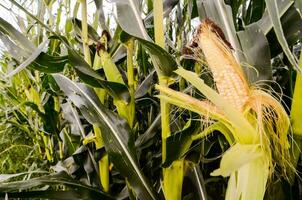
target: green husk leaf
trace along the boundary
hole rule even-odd
[[[205,84],[197,75],[197,74],[186,70],[182,68],[178,68],[175,72],[182,77],[192,84],[194,86],[222,111],[235,129],[235,133],[233,134],[235,139],[242,142],[243,143],[253,143],[257,142],[259,138],[257,133],[256,131],[252,126],[238,110],[237,110],[225,100],[214,90]]]
[[[210,174],[213,176],[218,176],[220,175],[224,177],[230,176],[231,174],[239,169],[243,166],[252,161],[262,157],[264,154],[263,150],[261,149],[260,145],[254,144],[249,145],[245,145],[238,143],[233,146],[227,151],[226,151],[221,160],[220,167],[221,168],[217,169]]]

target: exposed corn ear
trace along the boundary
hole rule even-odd
[[[204,55],[206,61],[211,72],[212,72],[214,81],[215,81],[218,92],[227,100],[231,103],[238,108],[242,109],[244,105],[248,98],[249,92],[249,88],[240,65],[236,60],[232,53],[230,48],[223,38],[222,31],[212,22],[207,20],[198,28],[198,43]]]
[[[181,68],[175,71],[176,73],[196,87],[212,104],[211,106],[203,102],[167,88],[157,87],[161,92],[160,98],[165,98],[167,102],[196,112],[202,115],[207,115],[213,119],[214,114],[208,111],[217,112],[228,120],[215,119],[224,124],[232,133],[236,143],[223,155],[220,168],[214,171],[212,175],[230,176],[226,199],[233,200],[263,200],[269,178],[275,171],[275,166],[278,165],[281,170],[281,175],[287,178],[288,169],[293,169],[290,163],[288,135],[289,125],[289,118],[281,103],[270,94],[256,88],[249,87],[246,79],[240,65],[236,60],[232,53],[232,49],[223,34],[219,27],[209,20],[206,20],[198,29],[197,34],[194,39],[194,47],[202,51],[205,62],[212,73],[213,77],[218,93],[207,85],[194,73]],[[197,112],[201,110],[207,112]]]

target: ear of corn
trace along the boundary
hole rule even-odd
[[[206,20],[199,28],[195,37],[197,39],[198,47],[202,52],[208,68],[211,71],[218,93],[204,83],[195,73],[179,68],[176,73],[192,84],[210,100],[213,104],[200,103],[197,99],[189,99],[187,95],[161,87],[157,87],[165,97],[159,96],[165,98],[168,102],[193,111],[203,111],[198,113],[204,116],[212,118],[219,114],[223,116],[219,120],[226,125],[232,133],[235,140],[235,145],[230,148],[222,157],[220,168],[214,171],[211,175],[218,176],[230,176],[227,192],[226,199],[235,200],[259,200],[263,199],[269,178],[274,172],[274,167],[277,163],[281,168],[281,175],[287,177],[288,171],[291,167],[289,163],[289,145],[287,137],[287,133],[289,128],[289,119],[286,112],[280,102],[269,94],[259,89],[250,87],[246,80],[240,65],[233,56],[232,51],[221,32],[213,22]],[[204,105],[206,108],[199,108]],[[204,112],[210,110],[213,112]],[[218,107],[215,109],[210,107]],[[224,118],[227,120],[220,120]]]
[[[217,25],[214,30],[212,23],[207,20],[199,27],[198,33],[198,43],[204,55],[209,68],[213,75],[214,80],[218,91],[221,96],[227,100],[236,107],[241,109],[247,100],[248,98],[249,89],[242,70],[239,64],[236,60],[232,53],[230,48],[217,36]]]

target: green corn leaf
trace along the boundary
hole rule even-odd
[[[171,55],[162,48],[154,43],[150,38],[147,33],[142,21],[138,8],[138,4],[137,0],[111,0],[111,2],[116,2],[118,12],[118,20],[121,27],[125,32],[121,34],[120,38],[122,42],[126,42],[126,41],[129,36],[133,37],[138,40],[149,53],[152,59],[153,64],[154,64],[157,71],[162,73],[167,76],[171,76],[173,71],[177,68],[177,64]]]
[[[76,192],[73,194],[77,194],[78,197],[83,195],[83,197],[87,196],[89,197],[93,197],[102,199],[107,200],[114,199],[97,188],[90,187],[92,186],[87,186],[77,181],[76,181],[66,174],[66,172],[60,172],[55,174],[43,176],[36,178],[28,179],[30,180],[17,181],[6,183],[0,183],[0,194],[8,193],[16,197],[20,197],[24,198],[23,194],[27,195],[28,198],[34,197],[38,197],[37,192],[28,193],[24,193],[24,190],[32,189],[36,187],[39,187],[47,185],[63,185],[74,188],[75,188],[82,192]],[[47,197],[40,193],[39,195],[42,199]],[[51,195],[54,195],[55,192],[50,192]],[[47,195],[47,191],[42,191],[45,192]]]
[[[141,17],[140,9],[139,8],[139,4],[137,0],[110,0],[110,2],[115,3],[116,3],[118,19],[118,22],[122,29],[131,35],[140,38],[150,41],[152,41],[147,33],[142,20]]]
[[[128,88],[123,84],[104,80],[97,72],[92,69],[91,68],[87,62],[75,51],[71,49],[70,48],[68,52],[69,54],[69,59],[70,63],[76,70],[80,78],[86,83],[94,87],[101,87],[107,90],[108,93],[114,98],[118,100],[122,100],[126,102],[130,102],[130,96]]]
[[[268,8],[264,13],[261,19],[257,22],[259,26],[262,30],[265,35],[269,34],[268,33],[273,27],[274,26],[272,20],[268,11]],[[280,18],[279,19],[284,15],[291,6],[293,3],[293,1],[289,0],[281,0],[283,1],[277,0],[277,4],[278,12]]]
[[[107,153],[109,154],[111,161],[121,174],[126,177],[138,197],[142,199],[157,199],[155,194],[145,178],[138,165],[133,137],[129,126],[126,121],[102,105],[93,91],[83,85],[79,85],[62,75],[53,75],[60,87],[70,99],[81,111],[85,117],[90,123],[99,125],[102,131],[102,135]]]
[[[174,70],[177,69],[178,64],[177,63],[171,54],[170,55],[167,51],[156,44],[152,42],[133,35],[129,35],[129,34],[125,32],[121,32],[120,39],[122,42],[126,42],[130,37],[134,37],[147,51],[150,55],[152,59],[153,64],[157,67],[158,67],[161,72],[165,75],[170,76],[172,75]]]
[[[109,30],[106,24],[105,17],[105,15],[103,7],[103,0],[94,0],[95,6],[96,4],[97,11],[99,15],[98,14],[99,23],[101,27],[103,30],[107,30],[107,31]]]
[[[193,194],[195,198],[193,199],[206,200],[208,199],[206,190],[205,185],[206,185],[201,169],[199,165],[193,165],[188,163],[188,167],[189,166],[185,175],[185,179],[186,178],[190,179],[193,184],[194,182],[195,189],[197,190],[193,190],[194,194]]]
[[[176,160],[182,159],[189,149],[193,141],[191,136],[192,136],[194,129],[196,129],[196,125],[191,125],[191,124],[190,120],[188,124],[187,122],[187,127],[180,131],[167,138],[166,142],[167,148],[167,153],[166,151],[167,156],[166,159],[162,165],[164,166],[162,167],[168,167]]]
[[[40,44],[28,58],[21,64],[15,69],[7,74],[7,77],[11,77],[13,76],[24,69],[28,66],[41,54],[44,49],[48,44],[48,42],[50,41],[46,40],[44,42]]]
[[[250,83],[252,83],[263,80],[272,80],[272,71],[271,60],[270,47],[266,37],[256,22],[244,28],[246,30],[237,32],[241,45],[243,52],[246,57],[247,63],[252,66],[246,66],[244,69],[246,73],[248,79]]]
[[[14,28],[11,24],[7,22],[2,18],[0,16],[0,32],[1,32],[6,35],[7,35],[16,43],[21,45],[23,49],[24,49],[29,52],[33,52],[35,48],[35,47],[24,35]]]
[[[1,32],[0,33],[0,39],[3,43],[8,52],[16,59],[19,60],[23,57],[28,57],[29,55],[29,53],[25,51],[21,48],[16,45],[13,41],[11,41],[9,37]]]
[[[266,0],[266,4],[267,8],[270,18],[272,21],[273,27],[276,34],[278,40],[285,54],[295,70],[296,70],[300,73],[302,73],[302,71],[299,67],[297,60],[290,50],[283,31],[282,25],[280,20],[281,16],[278,9],[277,2],[274,0]]]
[[[80,38],[81,38],[82,30],[82,24],[81,20],[80,20],[76,18],[72,18],[72,20],[71,20],[73,24],[74,30],[79,37]],[[88,38],[94,41],[95,42],[99,41],[100,37],[94,28],[88,24]]]
[[[68,62],[68,56],[52,56],[45,53],[41,52],[39,56],[30,64],[30,68],[32,68],[39,71],[47,73],[57,73],[63,71],[63,70],[65,66]]]

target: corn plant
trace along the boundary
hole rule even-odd
[[[0,76],[0,147],[0,197],[8,199],[163,199],[169,200],[192,199],[228,199],[232,200],[279,199],[298,199],[301,195],[300,162],[301,136],[300,110],[301,94],[301,65],[298,61],[301,50],[302,22],[300,1],[244,0],[240,1],[230,0],[93,0],[56,0],[31,1],[25,0],[6,0],[0,7],[14,16],[15,23],[8,22],[5,16],[0,16],[0,38],[2,42]]]

